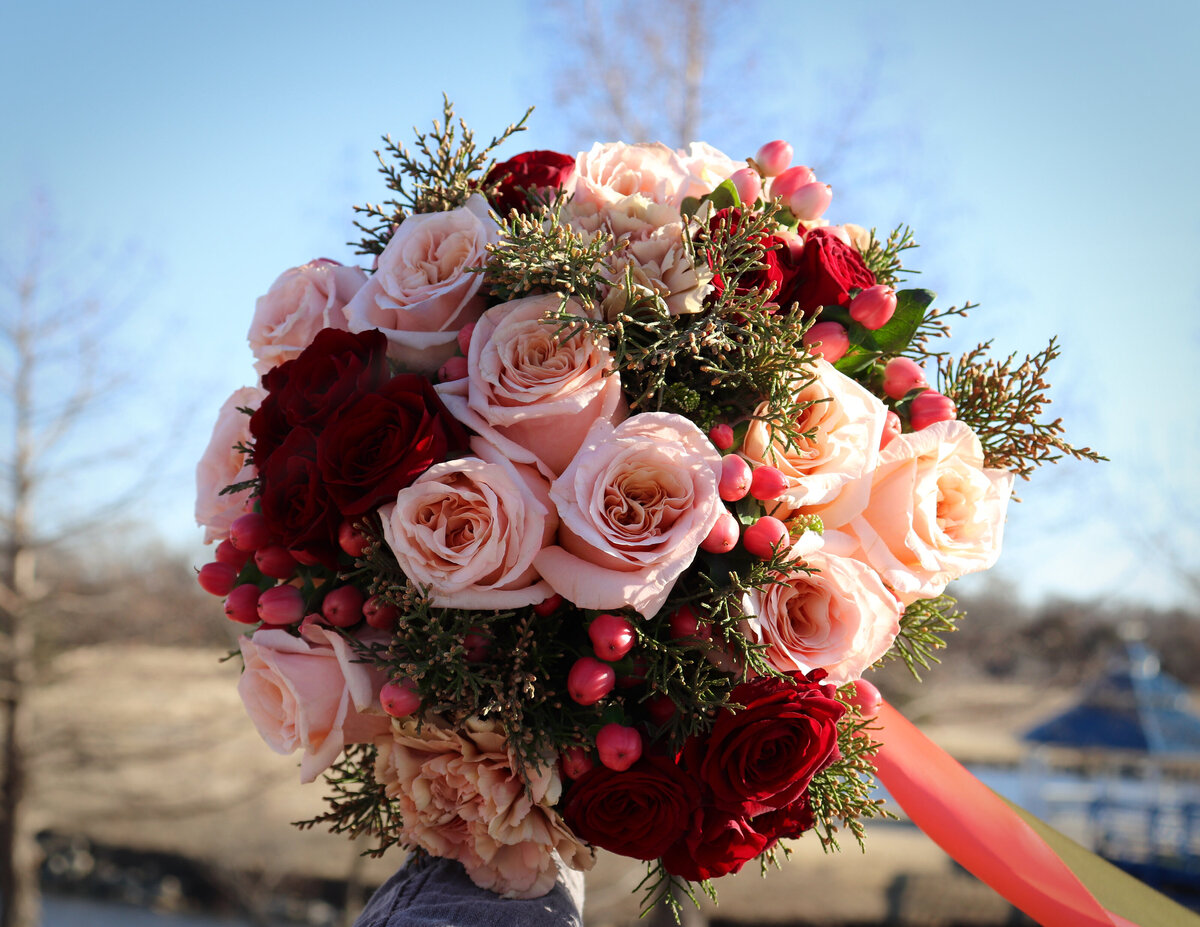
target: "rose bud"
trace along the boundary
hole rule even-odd
[[[870,330],[876,330],[884,326],[894,315],[897,304],[895,289],[878,283],[863,290],[850,302],[849,313],[853,320]]]
[[[305,613],[303,597],[299,589],[289,585],[280,585],[268,589],[259,594],[257,606],[258,617],[265,623],[273,625],[286,625],[298,623]]]
[[[233,588],[226,599],[224,608],[227,616],[230,620],[245,624],[256,624],[259,620],[257,608],[259,596],[259,589],[254,583],[244,583]]]
[[[740,535],[740,526],[736,518],[727,510],[722,510],[714,526],[700,545],[702,549],[710,553],[719,554],[727,553],[735,547]]]
[[[217,561],[203,565],[198,571],[197,580],[202,589],[211,594],[222,597],[228,596],[233,589],[237,579],[238,570],[229,564]]]
[[[721,499],[730,502],[735,502],[745,497],[749,490],[752,478],[751,469],[744,459],[736,455],[731,455],[722,458],[722,473],[719,481],[718,492]]]
[[[572,780],[578,779],[595,767],[595,763],[589,752],[580,746],[572,746],[564,750],[561,757],[563,775]]]
[[[849,348],[849,338],[845,327],[836,322],[817,322],[806,331],[802,339],[803,344],[809,349],[810,353],[823,358],[830,363],[835,363],[843,357]]]
[[[227,540],[223,540],[217,546],[215,552],[215,561],[228,564],[238,571],[249,561],[249,552],[239,550]]]
[[[633,627],[627,619],[619,615],[608,613],[602,613],[592,620],[588,628],[588,634],[597,657],[602,660],[612,661],[621,659],[632,649],[636,640],[636,634]]]
[[[642,740],[640,732],[635,728],[611,722],[600,729],[596,737],[596,745],[600,760],[605,766],[616,771],[624,771],[634,764],[642,755]]]
[[[654,722],[660,727],[664,725],[675,715],[677,708],[673,700],[664,693],[658,692],[651,696],[643,703],[647,713]]]
[[[784,550],[788,546],[789,536],[787,528],[781,521],[771,516],[764,516],[744,530],[742,537],[743,546],[751,554],[762,559],[769,559],[778,551]]]
[[[888,410],[885,420],[880,442],[880,449],[886,447],[893,439],[901,434],[902,430],[902,424],[898,415],[893,410]]]
[[[353,585],[344,585],[330,591],[323,600],[321,609],[323,617],[334,627],[348,628],[362,620],[364,596],[362,592]]]
[[[669,618],[669,630],[672,638],[679,640],[705,640],[711,636],[711,625],[707,622],[703,622],[691,606],[685,605],[675,611]]]
[[[832,189],[830,185],[818,182],[813,182],[800,187],[787,197],[788,208],[800,221],[814,221],[820,218],[832,202]]]
[[[270,537],[266,521],[261,513],[251,512],[240,516],[234,520],[230,527],[229,539],[233,546],[239,550],[251,553],[269,543]]]
[[[577,660],[569,672],[567,685],[570,697],[580,705],[593,705],[610,693],[615,686],[616,678],[614,668],[592,657],[582,657]]]
[[[401,678],[389,682],[383,685],[380,692],[380,702],[383,709],[390,716],[400,718],[406,717],[414,713],[420,706],[421,698],[415,682],[408,678]]]
[[[794,151],[790,144],[782,140],[773,140],[760,147],[754,159],[763,175],[767,177],[772,177],[782,173],[790,166]]]
[[[875,685],[863,679],[854,680],[855,694],[849,702],[857,707],[861,716],[866,720],[876,716],[883,701],[881,694]]]
[[[480,663],[487,659],[492,641],[491,637],[483,628],[471,628],[464,637],[463,642],[465,650],[465,659],[471,663]]]
[[[723,423],[715,425],[709,430],[708,435],[710,441],[718,450],[723,451],[729,450],[734,444],[735,437],[732,427]]]
[[[254,554],[255,563],[259,570],[266,576],[282,580],[290,579],[294,575],[297,564],[295,557],[284,547],[277,545],[270,545],[258,549]]]
[[[460,380],[468,377],[468,363],[466,357],[456,355],[449,358],[441,367],[438,371],[438,378],[439,382],[447,382]]]
[[[784,171],[772,181],[770,192],[773,198],[786,200],[794,193],[805,185],[816,182],[816,177],[812,170],[804,166],[797,166]]]
[[[761,501],[768,501],[778,499],[789,487],[788,481],[781,471],[771,465],[763,465],[754,469],[749,492],[752,497]]]
[[[944,395],[932,389],[928,389],[914,397],[911,403],[909,414],[910,423],[914,431],[918,431],[938,422],[952,420],[956,418],[956,409],[953,401]]]
[[[924,372],[921,367],[909,358],[897,357],[889,361],[884,368],[883,390],[888,397],[899,400],[915,389],[928,387]]]
[[[729,178],[736,188],[740,202],[744,205],[753,205],[760,196],[762,191],[762,183],[759,174],[751,168],[742,168],[732,174]]]
[[[379,596],[372,596],[364,602],[362,609],[363,616],[368,626],[380,630],[389,631],[394,629],[399,619],[399,609]]]
[[[559,607],[563,604],[564,598],[559,594],[555,593],[543,601],[533,605],[532,609],[537,616],[542,617],[547,617],[557,611]]]
[[[465,358],[469,353],[470,340],[476,326],[476,322],[469,322],[460,329],[456,337],[459,348]]]

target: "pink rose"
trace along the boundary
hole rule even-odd
[[[707,194],[737,171],[748,166],[745,161],[736,161],[705,142],[692,142],[687,152],[679,152],[688,177],[680,189],[681,199],[689,196],[698,198]]]
[[[254,467],[245,461],[245,455],[233,448],[236,444],[249,445],[252,440],[249,429],[250,416],[240,412],[239,408],[257,409],[267,392],[257,387],[246,387],[235,391],[220,408],[212,436],[197,466],[196,475],[197,494],[195,516],[197,523],[205,528],[205,543],[227,538],[230,524],[244,512],[251,490],[221,496],[221,490],[230,485],[252,479],[257,475]]]
[[[493,307],[478,322],[471,336],[467,378],[440,385],[438,391],[450,413],[470,428],[484,436],[511,460],[536,466],[550,480],[569,464],[593,424],[598,421],[617,422],[626,415],[619,377],[613,370],[607,343],[583,334],[570,338],[559,337],[560,322],[544,320],[546,315],[563,305],[560,296],[549,294],[523,298]],[[583,311],[577,302],[567,301],[566,310],[582,316]]]
[[[434,464],[411,485],[399,491],[395,503],[380,507],[384,537],[405,575],[420,587],[429,589],[431,603],[440,607],[471,609],[502,609],[530,605],[548,598],[553,592],[533,567],[534,556],[553,538],[558,519],[548,497],[548,483],[531,467],[513,463],[478,437],[471,442],[477,456]]]
[[[475,194],[460,208],[441,213],[415,214],[404,220],[379,257],[377,270],[345,308],[349,330],[356,332],[379,328],[389,340],[389,356],[411,371],[430,374],[455,353],[457,332],[465,325],[476,320],[486,307],[480,291],[483,276],[470,270],[486,264],[486,246],[498,239],[498,228],[483,197]]]
[[[824,681],[838,686],[857,679],[888,650],[899,631],[900,604],[872,568],[858,561],[818,551],[804,555],[803,562],[815,572],[807,573],[798,570],[783,582],[771,585],[750,596],[750,609],[755,615],[747,621],[752,640],[769,645],[765,655],[771,664],[782,672],[807,672],[820,668],[829,673]]]
[[[681,154],[660,143],[634,144],[596,142],[589,151],[579,153],[576,159],[576,172],[573,196],[583,202],[604,206],[634,194],[641,194],[658,203],[678,206],[687,194],[684,190],[691,187],[691,173]]]
[[[879,463],[871,477],[870,496],[866,509],[843,527],[850,543],[841,542],[842,549],[854,549],[856,557],[871,565],[905,604],[939,595],[953,578],[992,567],[1000,553],[1007,504],[1012,491],[1014,475],[1005,470],[985,468],[981,444],[973,431],[964,423],[956,420],[937,422],[921,431],[897,436],[881,451]],[[835,536],[827,544],[840,544]]]
[[[788,488],[777,504],[776,516],[784,517],[803,507],[820,505],[837,508],[829,514],[841,523],[859,513],[866,506],[871,486],[860,478],[874,470],[878,460],[879,446],[887,410],[881,401],[854,380],[841,373],[825,360],[816,360],[814,367],[816,377],[812,382],[801,386],[796,396],[809,404],[797,417],[797,431],[813,433],[791,447],[762,420],[750,422],[741,450],[742,456],[754,466],[769,464],[779,469],[787,479]],[[765,413],[766,405],[757,409],[757,414]]]
[[[282,629],[262,628],[239,641],[245,667],[237,688],[249,715],[262,738],[277,753],[288,754],[302,748],[301,782],[311,782],[332,763],[346,744],[369,742],[389,729],[389,720],[378,707],[383,674],[367,664],[355,662],[355,653],[340,634],[311,624],[299,638]]]
[[[609,609],[629,606],[648,617],[656,613],[724,508],[717,491],[722,467],[720,454],[691,420],[675,414],[643,413],[627,419],[615,428],[604,420],[596,423],[572,463],[554,483],[550,491],[561,520],[557,545],[545,548],[534,560],[535,567],[557,592],[581,608]]]
[[[326,259],[319,259],[288,270],[279,276],[265,295],[259,297],[248,335],[250,346],[256,359],[255,368],[260,375],[285,361],[295,358],[310,344],[317,333],[324,328],[347,329],[344,307],[368,279],[361,269]]]

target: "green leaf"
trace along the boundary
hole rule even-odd
[[[889,322],[879,329],[872,331],[853,323],[849,327],[850,347],[847,352],[835,365],[839,371],[850,374],[866,368],[877,356],[900,353],[907,347],[925,316],[926,311],[936,297],[932,291],[921,289],[909,289],[897,292],[897,308]]]
[[[714,210],[718,211],[722,209],[740,206],[741,202],[736,188],[732,181],[726,180],[719,185],[710,193],[706,195],[703,199],[712,203]]]
[[[687,218],[693,217],[702,204],[699,198],[689,196],[684,199],[681,204],[681,214]]]

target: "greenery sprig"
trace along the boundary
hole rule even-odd
[[[839,829],[848,829],[861,849],[865,849],[865,819],[895,817],[883,807],[883,800],[874,797],[875,783],[875,768],[871,760],[881,746],[870,737],[872,720],[863,720],[857,713],[857,709],[850,705],[847,715],[838,726],[840,758],[813,778],[808,793],[810,806],[815,822],[814,831],[826,852],[841,849],[837,836]],[[853,695],[853,683],[839,689],[838,697],[849,705],[849,697]]]
[[[921,681],[920,669],[930,669],[932,663],[941,663],[935,652],[946,647],[945,636],[957,630],[958,623],[965,615],[956,608],[956,599],[943,595],[932,599],[918,600],[907,606],[900,620],[900,631],[892,646],[877,665],[901,658],[916,681]]]
[[[400,819],[395,807],[386,796],[383,785],[376,781],[374,773],[377,750],[373,744],[353,744],[346,746],[343,753],[323,775],[330,789],[325,797],[329,810],[312,818],[294,822],[295,826],[306,830],[321,825],[336,834],[345,834],[352,838],[369,837],[377,842],[365,851],[367,856],[378,857],[396,843],[400,827]]]

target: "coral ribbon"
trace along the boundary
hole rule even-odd
[[[879,730],[872,730],[872,736],[883,745],[874,760],[881,782],[914,823],[966,869],[1042,925],[1092,927],[1138,927],[1134,923],[1104,907],[1078,877],[1025,820],[1006,803],[924,735],[885,701],[875,717]]]

